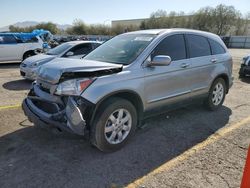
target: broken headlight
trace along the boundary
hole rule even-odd
[[[79,95],[96,79],[85,78],[87,79],[74,79],[65,81],[59,84],[57,87],[55,94],[60,95]]]

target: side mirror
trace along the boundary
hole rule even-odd
[[[75,55],[74,54],[74,52],[70,51],[66,53],[66,55],[67,57]]]
[[[159,55],[155,56],[151,62],[150,61],[149,66],[168,66],[171,62],[171,57],[169,56],[162,55]]]

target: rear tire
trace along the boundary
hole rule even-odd
[[[127,142],[134,134],[136,129],[137,121],[137,113],[135,108],[131,102],[122,98],[111,98],[104,102],[99,109],[95,117],[93,125],[91,129],[90,139],[92,144],[102,151],[106,152],[110,152],[118,150],[124,146]]]
[[[209,94],[207,98],[204,103],[207,109],[213,111],[214,111],[221,107],[224,101],[226,93],[226,85],[224,79],[220,78],[217,78],[213,83],[209,91]]]

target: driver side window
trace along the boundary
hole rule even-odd
[[[186,51],[185,44],[184,35],[180,34],[175,34],[177,35],[173,35],[169,36],[162,40],[154,50],[151,55],[151,59],[158,55],[163,55],[170,56],[173,62],[174,61],[184,59],[186,59]]]

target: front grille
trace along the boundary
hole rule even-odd
[[[50,93],[50,89],[45,88],[41,86],[39,86],[40,89],[45,92]]]
[[[59,108],[57,104],[44,101],[34,100],[33,102],[35,105],[37,107],[43,111],[47,113],[52,114],[57,113],[59,110]]]

